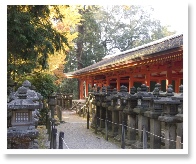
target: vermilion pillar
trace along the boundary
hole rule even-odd
[[[87,78],[86,80],[85,83],[86,81],[85,86],[85,97],[88,96],[88,92],[89,80]]]
[[[109,86],[110,84],[110,79],[108,78],[106,78],[106,86]]]
[[[179,92],[179,88],[181,79],[179,78],[175,80],[175,92],[179,93],[177,92]]]
[[[84,82],[81,78],[80,80],[80,99],[83,99],[83,82]]]
[[[166,89],[170,83],[171,85],[172,83],[172,67],[168,67],[167,70],[166,84]]]
[[[149,86],[150,88],[150,72],[147,72],[145,78],[145,82],[146,86]]]
[[[121,90],[120,89],[120,77],[118,75],[117,80],[117,91]]]
[[[94,78],[92,77],[90,83],[93,90],[94,84]]]

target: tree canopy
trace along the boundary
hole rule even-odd
[[[55,51],[65,51],[63,43],[69,46],[67,39],[65,34],[59,32],[54,28],[53,28],[51,19],[50,15],[51,11],[50,10],[50,6],[42,5],[7,5],[7,46],[8,74],[13,75],[11,74],[16,74],[20,75],[22,74],[31,72],[35,68],[41,66],[43,70],[48,67],[47,61],[49,54],[54,54]],[[55,6],[53,6],[57,18],[59,19],[63,17],[60,13],[58,8]]]

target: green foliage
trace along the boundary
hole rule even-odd
[[[48,97],[52,92],[56,92],[57,88],[58,87],[54,84],[55,78],[55,77],[49,74],[41,73],[33,73],[35,74],[31,74],[26,76],[21,76],[21,77],[18,81],[17,88],[20,87],[25,80],[29,80],[33,86],[35,86],[37,92],[38,92],[42,95],[44,100],[46,100]]]
[[[52,27],[52,23],[50,19],[50,11],[49,6],[43,5],[7,5],[7,44],[8,74],[21,75],[25,73],[30,73],[33,69],[42,65],[42,69],[46,69],[48,65],[47,64],[48,54],[54,54],[54,51],[64,50],[63,43],[67,44],[67,38],[63,34],[58,32]],[[61,16],[59,13],[59,17]]]
[[[40,115],[38,123],[40,125],[45,125],[46,123],[46,114],[48,114],[49,110],[48,106],[46,104],[46,100],[44,100],[43,103],[43,108],[39,110],[39,115]]]
[[[52,75],[48,74],[44,74],[38,73],[32,80],[32,84],[35,86],[37,91],[41,93],[41,95],[45,98],[47,98],[50,93],[51,95],[51,93],[56,91],[57,88],[55,84],[54,83],[55,78]]]
[[[78,99],[78,80],[76,79],[64,79],[62,83],[60,83],[62,84],[58,86],[57,92],[65,93],[66,94],[71,94],[69,93],[73,94],[73,99]]]

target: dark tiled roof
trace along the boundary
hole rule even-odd
[[[123,52],[117,54],[105,56],[102,60],[94,64],[79,70],[73,72],[65,73],[67,77],[68,76],[75,76],[88,73],[95,71],[104,69],[105,68],[114,64],[119,64],[127,62],[131,60],[133,60],[139,57],[147,57],[152,55],[156,55],[158,53],[169,50],[181,47],[182,45],[183,47],[183,34],[174,34],[176,35],[172,35],[149,43]]]

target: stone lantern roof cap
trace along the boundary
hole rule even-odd
[[[118,98],[125,99],[127,99],[129,97],[129,93],[127,91],[127,87],[123,85],[120,87],[120,91],[113,95],[113,99],[117,98],[116,99]]]
[[[18,88],[17,93],[18,98],[17,98],[13,100],[7,104],[7,108],[8,110],[12,109],[10,110],[23,109],[30,109],[32,110],[40,108],[40,103],[38,102],[34,102],[30,99],[27,98],[27,87],[26,89],[23,85],[22,87]]]
[[[137,88],[137,93],[136,94],[137,98],[143,98],[141,99],[147,98],[151,98],[153,96],[152,93],[148,92],[148,86],[147,86],[144,84],[142,84],[140,89],[140,87]]]
[[[43,99],[43,95],[42,97],[41,94],[35,91],[30,89],[31,85],[31,83],[27,80],[25,80],[22,85],[22,87],[26,88],[27,90],[27,97],[28,99],[32,99],[34,101],[38,101]],[[11,99],[14,100],[12,99],[17,99],[18,97],[18,89],[16,92],[10,95]]]
[[[22,85],[23,86],[29,88],[31,87],[31,83],[27,80],[25,80]]]

